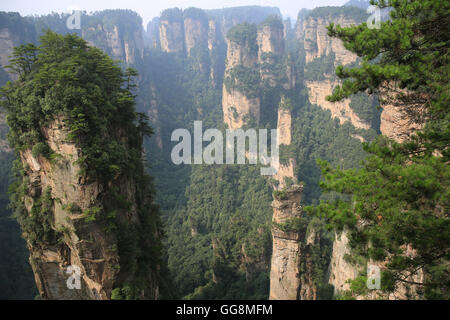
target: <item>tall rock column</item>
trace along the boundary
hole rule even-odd
[[[204,20],[191,18],[192,17],[186,17],[184,20],[184,31],[185,35],[184,38],[186,51],[189,57],[191,54],[191,50],[197,47],[206,48],[208,44],[208,24],[207,19],[205,14]]]
[[[272,205],[274,210],[272,234],[273,240],[273,250],[271,263],[270,282],[270,300],[297,300],[299,297],[300,277],[301,242],[305,235],[297,231],[284,231],[279,226],[293,219],[300,219],[302,215],[302,209],[300,204],[303,190],[303,186],[294,186],[280,195],[276,195]]]
[[[272,71],[274,65],[281,63],[285,50],[284,27],[281,20],[275,20],[270,23],[264,23],[259,27],[257,40],[259,49],[258,54],[258,58],[262,80],[268,80],[271,87],[276,86],[279,79],[276,74]]]
[[[243,24],[232,28],[228,34],[227,45],[228,43],[225,75],[225,79],[223,89],[222,105],[223,109],[224,121],[230,129],[234,129],[241,128],[247,121],[248,117],[253,117],[258,123],[260,116],[260,98],[254,86],[259,86],[259,71],[257,68],[258,56],[258,52],[256,40],[257,34],[256,28],[251,25]],[[245,76],[250,76],[258,83],[243,83],[246,81]]]

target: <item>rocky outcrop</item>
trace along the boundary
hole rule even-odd
[[[237,129],[242,127],[246,122],[246,118],[250,116],[254,117],[258,122],[260,117],[260,97],[250,97],[234,88],[227,88],[226,84],[224,81],[223,89],[222,104],[224,119],[224,121],[230,129]],[[226,64],[225,77],[228,77],[234,68],[239,67],[243,67],[251,69],[255,69],[258,61],[258,52],[256,51],[250,46],[238,43],[232,40],[228,39],[227,44],[228,44]],[[239,83],[239,78],[235,80]]]
[[[282,24],[280,27],[276,26],[276,27],[268,25],[264,25],[258,32],[258,37],[259,57],[259,61],[262,61],[262,56],[265,54],[270,54],[280,56],[284,54],[285,45],[284,44],[284,32]]]
[[[20,156],[29,180],[28,189],[23,199],[28,215],[35,215],[37,209],[45,206],[46,221],[48,225],[44,227],[45,233],[56,234],[56,241],[31,241],[31,234],[24,233],[30,253],[30,261],[40,295],[45,299],[85,299],[106,300],[111,298],[112,290],[117,281],[124,261],[120,260],[118,249],[118,239],[114,232],[108,231],[104,224],[95,218],[101,205],[104,194],[111,186],[103,185],[95,180],[84,179],[79,175],[80,169],[77,161],[80,157],[81,151],[76,145],[67,139],[67,129],[62,118],[58,119],[42,130],[48,145],[57,156],[51,161],[42,156],[34,156],[29,149],[21,152]],[[114,188],[131,204],[130,210],[124,211],[119,209],[115,214],[125,223],[131,226],[141,224],[136,205],[136,186],[132,178],[115,181]],[[152,283],[148,292],[142,292],[142,297],[158,298],[158,282],[149,275],[148,281]],[[77,268],[80,272],[81,290],[69,286],[70,278]],[[132,280],[132,273],[127,277]],[[46,237],[40,234],[41,240]],[[89,215],[91,220],[86,220]]]
[[[254,117],[255,119],[259,119],[260,115],[260,98],[248,98],[242,93],[236,90],[232,90],[230,93],[224,86],[223,92],[223,96],[222,103],[223,107],[224,121],[230,129],[238,129],[243,127],[246,122],[246,117],[250,115]]]
[[[177,52],[184,52],[184,25],[182,21],[174,21],[160,20],[160,36],[161,50],[168,53]]]
[[[334,81],[327,79],[323,81],[305,81],[305,84],[308,89],[309,93],[309,100],[311,104],[315,104],[322,108],[331,112],[331,117],[339,119],[341,124],[345,123],[346,121],[350,121],[356,128],[363,129],[370,129],[370,124],[365,121],[361,120],[352,109],[350,106],[350,98],[337,102],[331,102],[326,100],[326,97],[332,93],[334,88],[338,85],[338,81]]]
[[[286,196],[282,199],[276,197],[272,205],[274,210],[272,234],[273,238],[273,250],[271,263],[270,282],[270,300],[296,300],[299,298],[300,281],[300,275],[301,241],[304,236],[298,232],[286,232],[280,229],[277,225],[281,225],[294,218],[301,218],[302,214],[302,209],[300,204],[302,195],[303,187],[299,186],[294,186],[286,192]]]
[[[292,120],[291,111],[288,109],[283,108],[279,108],[278,113],[278,121],[277,125],[278,133],[278,141],[280,145],[290,145],[292,141]]]
[[[97,47],[103,50],[109,54],[111,58],[122,61],[130,65],[135,65],[143,59],[144,51],[144,38],[142,28],[140,25],[129,26],[127,30],[122,29],[119,25],[107,26],[100,23],[95,27],[90,27],[82,30],[82,37],[92,45]]]
[[[278,110],[278,119],[277,123],[278,135],[278,144],[288,146],[292,143],[292,119],[291,112],[289,109],[282,107],[285,103],[285,99],[286,98],[282,97],[282,101]],[[273,178],[278,181],[278,186],[275,187],[275,189],[282,190],[286,187],[286,179],[288,179],[295,183],[295,159],[289,159],[289,162],[286,164],[278,164],[278,169],[276,174]]]
[[[208,23],[208,48],[211,52],[217,45],[218,39],[218,30],[216,21],[214,19],[210,19]]]
[[[306,56],[306,63],[313,61],[315,59],[325,55],[329,55],[332,50],[335,54],[336,58],[336,65],[342,64],[343,65],[349,64],[356,61],[357,55],[348,51],[347,51],[343,45],[341,40],[336,38],[332,38],[328,36],[327,26],[331,23],[339,24],[343,27],[346,27],[357,24],[353,18],[341,15],[337,17],[326,16],[318,17],[314,17],[310,16],[299,22],[297,34],[301,36],[301,40],[304,44]]]
[[[346,27],[358,24],[360,21],[346,13],[344,8],[336,8],[323,8],[315,9],[304,17],[300,17],[297,26],[297,36],[304,47],[306,58],[306,64],[305,71],[308,71],[308,77],[306,77],[304,82],[305,86],[308,90],[309,103],[317,105],[323,109],[330,111],[332,118],[338,118],[341,124],[350,121],[353,126],[359,129],[369,129],[373,126],[367,121],[359,117],[350,107],[351,99],[345,99],[339,102],[330,102],[326,100],[326,97],[332,94],[335,87],[340,84],[335,75],[335,67],[339,65],[347,65],[353,63],[357,60],[357,55],[345,49],[341,40],[337,38],[328,36],[327,26],[332,23]],[[323,70],[328,70],[321,74],[316,74]]]
[[[302,211],[302,207],[300,203],[302,198],[303,186],[295,185],[283,190],[280,194],[275,194],[272,206],[274,210],[272,231],[273,241],[273,249],[271,265],[270,282],[270,300],[316,300],[318,292],[314,279],[314,269],[313,252],[320,244],[320,233],[316,230],[306,228],[306,221]]]
[[[284,28],[282,22],[278,25],[264,25],[259,28],[257,37],[258,49],[258,61],[260,66],[261,80],[269,80],[269,85],[273,87],[277,86],[277,75],[271,70],[276,63],[281,63],[285,51],[284,32]]]

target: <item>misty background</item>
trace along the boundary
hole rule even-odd
[[[165,9],[175,7],[184,8],[195,7],[205,9],[217,9],[229,7],[257,5],[279,7],[284,17],[289,17],[296,20],[298,12],[303,8],[311,9],[316,7],[327,6],[343,6],[348,0],[264,0],[176,0],[154,1],[130,0],[125,1],[121,0],[61,0],[57,1],[47,0],[32,1],[28,0],[16,0],[14,1],[4,1],[0,2],[0,11],[13,12],[19,12],[22,16],[31,15],[45,15],[54,12],[60,13],[75,10],[80,10],[89,12],[94,11],[99,11],[107,9],[130,9],[135,11],[140,14],[143,19],[144,27],[153,18],[159,15]]]

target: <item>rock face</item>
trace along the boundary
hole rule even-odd
[[[338,17],[325,16],[321,17],[314,17],[310,16],[299,22],[297,34],[301,35],[303,39],[301,39],[304,43],[306,58],[306,64],[324,55],[328,55],[332,50],[336,56],[336,64],[346,65],[356,61],[357,55],[350,52],[345,49],[340,39],[328,37],[327,26],[332,22],[340,25],[343,27],[347,27],[356,24],[356,21],[352,18],[342,15]]]
[[[258,31],[258,35],[259,57],[261,62],[261,58],[264,53],[268,54],[267,53],[279,56],[283,55],[285,47],[284,42],[284,34],[283,27],[279,28],[280,27],[273,27],[267,25],[263,27]]]
[[[156,49],[160,49],[160,40],[159,27],[160,21],[159,17],[158,17],[151,19],[147,25],[147,29],[145,35],[145,37],[146,45],[151,48]]]
[[[355,279],[358,275],[359,271],[361,271],[362,267],[355,266],[351,264],[344,259],[345,255],[350,254],[350,250],[348,246],[348,241],[347,232],[345,231],[340,234],[335,233],[335,239],[333,243],[333,248],[332,255],[330,263],[329,272],[330,276],[329,279],[329,283],[334,286],[334,293],[337,294],[340,292],[346,291],[350,289],[350,284],[346,281]]]
[[[208,43],[208,25],[206,25],[200,20],[195,19],[191,18],[185,18],[184,21],[185,46],[187,54],[190,55],[192,49],[196,47],[205,48]]]
[[[275,199],[272,205],[274,210],[273,219],[274,226],[272,230],[273,242],[273,251],[271,264],[270,283],[270,300],[297,300],[299,297],[300,279],[299,275],[300,271],[301,243],[303,235],[297,232],[285,232],[278,228],[275,224],[283,224],[293,218],[300,218],[302,214],[302,210],[300,205],[303,187],[299,186],[293,186],[287,193],[285,200]]]
[[[140,25],[136,25],[128,26],[129,29],[123,29],[117,25],[107,26],[99,23],[96,27],[92,27],[82,30],[82,37],[92,45],[97,47],[103,50],[109,54],[112,59],[123,61],[130,65],[134,65],[143,59],[144,51],[144,38],[142,28]]]
[[[243,93],[235,89],[231,88],[228,90],[224,82],[223,88],[222,105],[223,109],[224,121],[230,129],[237,129],[242,127],[245,123],[246,118],[251,115],[258,121],[260,117],[260,97],[248,97]],[[226,44],[228,44],[225,77],[228,77],[233,68],[241,66],[247,68],[256,69],[258,58],[258,53],[248,46],[237,43],[229,39]]]
[[[282,107],[280,107],[284,105],[284,97],[282,97],[282,101],[278,110],[278,119],[277,123],[278,135],[278,144],[288,146],[292,143],[292,118],[290,110]],[[289,159],[289,164],[279,164],[277,174],[273,178],[278,181],[278,185],[275,189],[282,190],[286,187],[286,178],[290,179],[295,183],[295,159]]]
[[[42,195],[46,195],[49,228],[57,235],[58,239],[55,243],[33,243],[28,240],[27,244],[30,251],[30,261],[40,295],[45,299],[85,299],[106,300],[111,298],[112,289],[118,278],[122,263],[118,251],[118,240],[114,233],[109,232],[99,221],[86,222],[86,212],[94,212],[101,202],[102,196],[109,187],[101,184],[97,181],[89,181],[79,177],[80,166],[76,162],[79,158],[80,150],[66,138],[67,131],[63,119],[58,119],[42,130],[51,150],[59,155],[57,161],[51,161],[41,156],[35,157],[30,150],[21,151],[20,155],[30,186],[23,199],[28,214],[32,215],[43,200]],[[116,212],[128,225],[137,225],[141,223],[136,210],[136,185],[131,178],[117,181],[116,188],[132,205],[128,212]],[[80,269],[81,290],[69,289],[67,282],[72,273],[68,266]],[[149,279],[153,284],[150,290],[144,296],[158,298],[158,286],[157,279]],[[29,239],[26,233],[24,238]]]
[[[248,98],[242,93],[236,90],[232,90],[230,93],[224,86],[223,92],[223,96],[222,103],[223,107],[224,121],[230,129],[238,129],[243,127],[246,122],[246,117],[251,114],[255,119],[259,119],[260,115],[260,98]]]
[[[182,21],[174,21],[160,20],[160,33],[161,51],[171,53],[174,52],[184,52],[184,25]]]
[[[339,65],[346,65],[355,62],[357,58],[356,54],[350,52],[345,49],[340,39],[329,37],[327,27],[331,22],[346,27],[357,24],[355,19],[344,14],[333,16],[326,14],[322,15],[310,15],[300,19],[297,25],[297,36],[299,40],[304,46],[307,65],[317,59],[334,53],[334,64],[331,68],[333,72],[326,73],[322,75],[324,79],[319,81],[306,78],[304,83],[310,93],[308,94],[310,103],[330,111],[333,118],[338,118],[341,124],[350,121],[357,129],[370,129],[371,125],[364,120],[360,119],[350,107],[350,98],[339,102],[330,102],[325,99],[330,95],[339,83],[334,75],[334,68]]]
[[[279,26],[265,25],[263,24],[256,33],[256,49],[250,44],[246,43],[245,45],[229,39],[227,41],[227,52],[225,78],[231,75],[233,68],[242,67],[257,71],[260,75],[260,80],[268,80],[271,87],[277,86],[277,76],[270,71],[268,67],[273,64],[281,62],[285,50],[285,46],[283,32],[283,25]],[[232,129],[240,128],[245,124],[247,116],[252,116],[258,123],[260,116],[261,100],[259,96],[249,96],[233,88],[227,88],[224,82],[222,106],[223,106],[224,122]],[[289,71],[291,71],[289,82],[288,84],[282,84],[289,86],[291,82],[295,85],[291,68],[287,68],[286,71],[289,77]]]
[[[402,111],[397,107],[393,105],[387,104],[382,104],[383,112],[381,113],[381,117],[380,130],[383,135],[397,142],[401,143],[408,139],[414,131],[421,129],[421,125],[416,123],[411,123],[409,116]]]
[[[258,32],[257,41],[259,50],[258,51],[258,61],[260,66],[261,80],[268,80],[270,85],[274,88],[277,84],[277,79],[276,75],[271,72],[270,67],[275,64],[280,63],[283,57],[285,49],[284,33],[283,29],[285,29],[281,23],[280,26],[276,26],[266,25],[259,29]]]
[[[338,85],[338,81],[334,81],[327,79],[323,81],[305,81],[305,84],[308,89],[309,93],[309,99],[311,104],[315,104],[326,110],[330,110],[333,118],[338,118],[341,124],[345,123],[346,121],[350,121],[356,128],[363,129],[369,129],[372,127],[367,122],[360,119],[352,109],[350,105],[351,100],[349,98],[338,102],[330,102],[325,99],[332,93],[334,88]]]
[[[278,132],[278,141],[280,145],[290,145],[292,141],[292,135],[291,131],[292,127],[292,120],[291,113],[289,109],[281,108],[279,108],[278,113],[278,123],[277,127],[279,131]]]
[[[15,45],[13,41],[14,37],[13,36],[7,28],[3,28],[5,29],[0,29],[0,65],[3,67],[9,65],[9,56],[11,56],[13,52],[13,48]]]

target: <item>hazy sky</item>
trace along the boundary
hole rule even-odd
[[[164,0],[166,1],[144,0],[52,0],[0,0],[0,11],[11,11],[18,12],[22,15],[27,15],[36,14],[40,15],[55,12],[64,12],[71,8],[89,11],[94,11],[106,9],[130,9],[139,13],[143,18],[145,24],[154,17],[159,15],[161,11],[167,8],[178,7],[182,8],[195,7],[206,9],[222,8],[227,7],[250,5],[272,6],[279,7],[283,15],[295,18],[301,8],[312,8],[320,6],[339,6],[345,4],[349,0]]]

